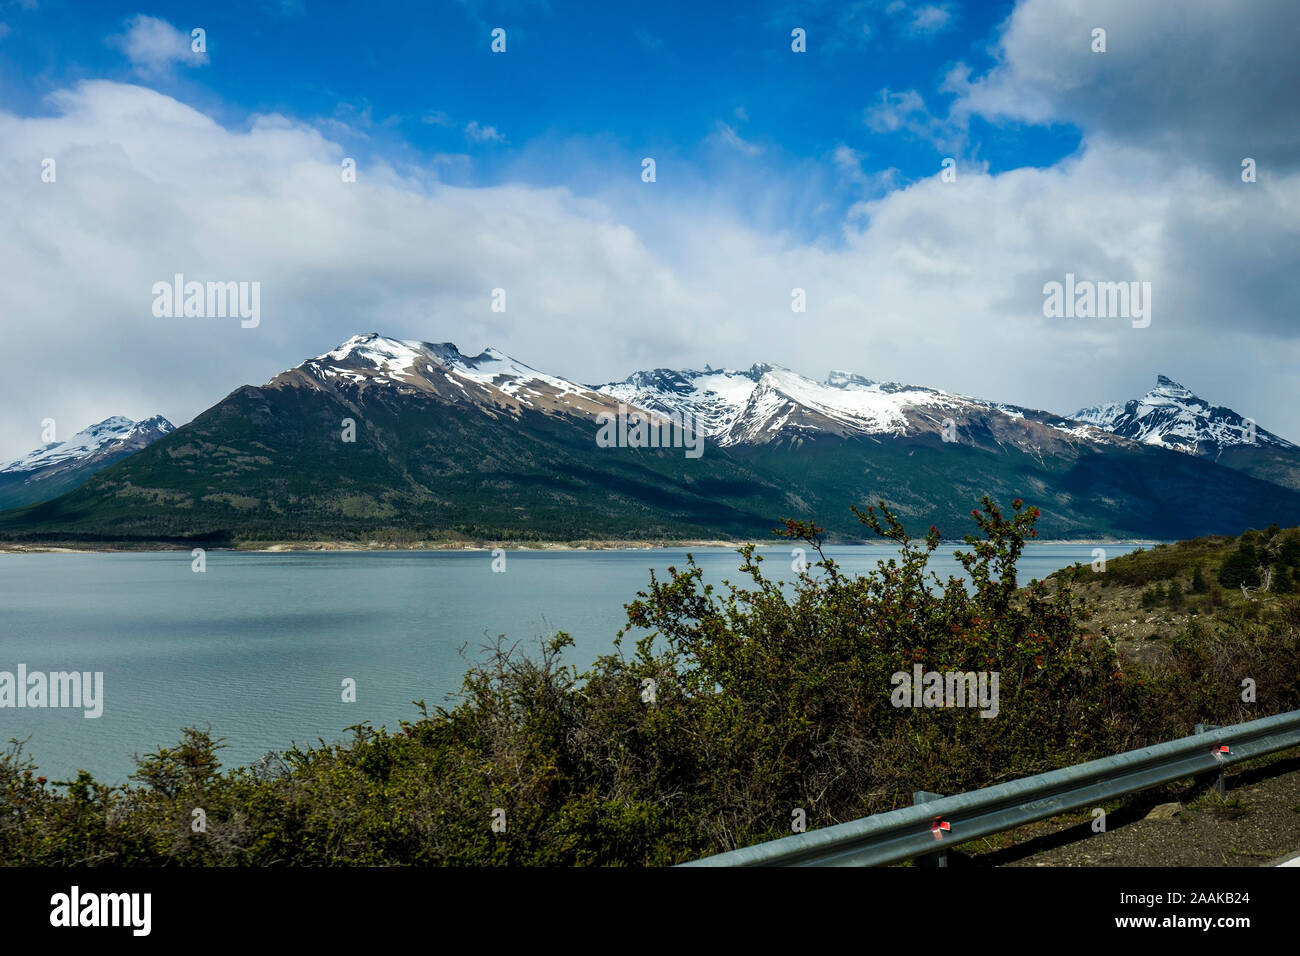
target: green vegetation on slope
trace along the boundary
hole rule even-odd
[[[329,395],[292,388],[243,388],[168,437],[96,476],[70,495],[0,516],[0,537],[14,542],[215,542],[338,540],[403,544],[463,540],[693,539],[761,534],[773,523],[762,515],[785,492],[715,450],[700,460],[685,459],[680,449],[606,449],[596,446],[591,428],[575,419],[525,410],[520,420],[491,418],[478,409],[407,397],[398,405],[372,396],[365,416]],[[340,421],[357,420],[355,443],[341,441]]]

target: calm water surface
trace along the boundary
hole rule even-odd
[[[0,741],[28,738],[26,750],[50,779],[66,779],[82,767],[106,782],[121,783],[135,767],[131,756],[174,744],[183,726],[199,726],[225,738],[224,763],[244,765],[270,750],[345,738],[345,727],[365,721],[395,729],[399,720],[417,716],[411,701],[422,698],[433,708],[459,689],[467,657],[476,659],[489,636],[503,634],[533,652],[539,636],[563,628],[576,639],[565,660],[582,668],[609,650],[625,618],[623,608],[648,583],[648,569],[684,565],[685,549],[586,552],[509,552],[506,573],[493,573],[487,552],[246,553],[209,551],[206,573],[193,573],[189,552],[74,555],[60,554],[0,555],[0,671],[103,671],[104,714],[88,720],[80,710],[0,708]],[[1092,561],[1092,544],[1031,543],[1020,563],[1021,583],[1073,563]],[[739,580],[737,554],[727,548],[691,548],[710,581]],[[828,548],[845,571],[866,572],[894,551],[889,545]],[[792,579],[790,549],[765,548],[765,573]],[[941,578],[961,571],[946,546],[931,561]],[[356,680],[357,701],[342,702],[342,679]],[[1108,558],[1137,546],[1107,544]]]

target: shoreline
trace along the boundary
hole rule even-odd
[[[37,545],[0,543],[0,555],[27,554],[76,554],[186,552],[202,547],[204,551],[268,554],[319,552],[425,552],[448,551],[490,552],[499,548],[508,551],[574,552],[611,551],[652,551],[689,548],[725,548],[733,551],[749,543],[760,549],[785,549],[787,545],[778,542],[713,539],[698,539],[662,541],[634,541],[605,539],[561,542],[510,541],[490,542],[416,542],[406,546],[338,541],[292,542],[275,541],[209,546],[196,543],[181,545],[165,542],[150,542],[135,546]],[[1151,547],[1163,542],[1152,539],[1054,539],[1038,538],[1031,543],[1041,545],[1080,545]],[[876,540],[824,542],[826,548],[865,547],[896,551],[896,543]],[[939,547],[965,547],[965,541],[944,539]],[[792,542],[788,547],[801,546]]]

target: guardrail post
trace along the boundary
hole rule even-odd
[[[1226,797],[1226,781],[1222,769],[1220,769],[1214,784],[1214,788],[1217,794],[1221,798]],[[1199,735],[1214,730],[1219,729],[1219,725],[1204,723],[1197,723],[1194,729],[1194,733]]]
[[[948,868],[948,855],[946,849],[916,857],[914,862],[917,867],[931,867]],[[942,794],[926,791],[916,791],[913,795],[913,804],[915,805],[933,801],[942,798]]]

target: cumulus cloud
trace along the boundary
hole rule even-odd
[[[193,67],[208,63],[208,54],[193,52],[191,35],[180,31],[165,20],[145,15],[136,15],[126,22],[126,33],[109,38],[110,43],[123,51],[138,74],[147,77],[157,77],[167,72],[177,64]]]
[[[1208,0],[1187,0],[1174,5],[1134,3],[1129,0],[1094,0],[1085,5],[1054,0],[1020,0],[1008,20],[999,43],[999,65],[986,75],[970,81],[968,69],[949,74],[949,88],[961,94],[958,109],[994,119],[1047,123],[1074,123],[1090,134],[1163,151],[1174,162],[1193,160],[1220,168],[1237,166],[1241,158],[1249,155],[1274,168],[1294,168],[1300,160],[1300,59],[1293,50],[1300,29],[1300,6],[1289,0],[1260,0],[1247,6]],[[1092,52],[1092,30],[1106,30],[1106,53]]]

